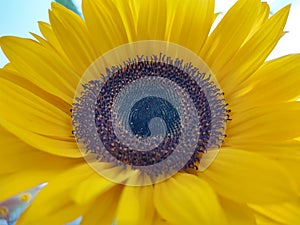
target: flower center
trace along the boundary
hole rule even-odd
[[[77,90],[73,107],[73,119],[74,133],[79,147],[88,163],[103,176],[113,181],[129,185],[147,185],[163,181],[181,170],[190,171],[205,170],[213,160],[219,149],[224,137],[227,113],[223,94],[208,67],[195,54],[184,48],[177,45],[160,41],[144,41],[124,45],[113,50],[100,57],[85,73]]]

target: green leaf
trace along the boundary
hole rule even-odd
[[[72,0],[54,0],[64,6],[75,13],[81,16],[81,14],[75,5]]]

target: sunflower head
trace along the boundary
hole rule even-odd
[[[115,182],[130,185],[147,185],[163,181],[181,170],[193,172],[206,169],[215,157],[223,141],[227,117],[224,96],[213,74],[206,64],[195,54],[189,50],[169,42],[155,41],[140,41],[118,47],[105,54],[98,59],[87,69],[80,82],[75,95],[72,113],[74,133],[80,149],[88,163],[103,176]],[[119,180],[121,171],[124,172],[123,180]],[[105,170],[101,165],[105,163]]]
[[[1,37],[0,42],[1,48],[10,61],[0,72],[0,126],[1,146],[5,146],[0,152],[0,182],[0,200],[0,217],[12,222],[11,195],[15,202],[27,204],[35,198],[31,205],[18,221],[18,224],[64,224],[82,215],[82,224],[110,224],[115,220],[118,224],[135,225],[170,224],[174,225],[189,224],[299,224],[299,149],[300,126],[299,115],[300,55],[296,54],[269,61],[265,60],[282,36],[290,6],[285,7],[270,17],[269,5],[258,0],[238,0],[213,30],[212,26],[217,15],[214,11],[214,0],[82,0],[82,17],[54,2],[49,13],[50,23],[38,22],[42,36],[33,34],[35,40],[15,37]],[[49,182],[36,197],[30,188],[45,182]]]

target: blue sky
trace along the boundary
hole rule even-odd
[[[44,21],[48,22],[48,10],[51,6],[52,0],[0,0],[0,36],[10,35],[24,37],[32,37],[29,32],[39,33],[38,28],[37,21]],[[7,62],[6,58],[0,50],[0,68]],[[74,2],[78,5],[80,5],[81,0],[75,0]]]
[[[50,6],[51,2],[50,0],[0,0],[0,36],[9,35],[19,36],[26,37],[30,37],[29,31],[37,31],[38,27],[36,21],[42,20],[43,21],[48,21],[48,17],[47,13]],[[0,56],[0,67],[6,62],[6,60],[2,53]]]
[[[2,0],[0,2],[0,19],[1,23],[0,30],[0,36],[7,35],[15,35],[28,36],[28,31],[37,29],[37,25],[34,21],[43,20],[48,20],[47,11],[50,6],[51,2],[50,0]]]
[[[12,35],[24,37],[31,37],[29,32],[39,33],[37,23],[37,21],[48,21],[48,10],[51,4],[51,0],[0,0],[0,36],[8,35]],[[281,41],[271,56],[272,57],[294,52],[300,52],[300,32],[299,25],[300,17],[300,0],[268,0],[273,11],[278,10],[282,6],[292,2],[292,9],[286,28],[289,32]],[[218,11],[226,11],[236,0],[216,0],[216,7]],[[0,51],[0,68],[7,62],[7,60]],[[80,5],[80,0],[75,0],[76,5]]]

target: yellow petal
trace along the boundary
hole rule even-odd
[[[153,195],[153,187],[151,186],[135,187],[125,186],[121,196],[118,208],[117,215],[117,224],[124,225],[130,224],[131,225],[141,225],[139,224],[151,225],[153,218],[154,214]]]
[[[277,204],[271,205],[250,205],[251,208],[255,211],[257,219],[257,224],[267,225],[268,224],[273,225],[271,224],[278,225],[276,224],[293,225],[300,224],[300,218],[299,214],[300,210],[300,201],[295,199],[294,201]]]
[[[89,178],[76,185],[72,190],[70,194],[75,202],[78,204],[83,205],[93,201],[96,197],[101,195],[106,192],[113,188],[116,184],[102,177],[97,173],[93,173]]]
[[[273,140],[277,142],[280,141],[289,140],[300,136],[300,122],[299,118],[300,112],[300,102],[290,102],[281,104],[271,105],[268,107],[257,107],[247,110],[243,112],[232,112],[232,121],[228,125],[227,131],[228,137],[232,143],[233,140],[239,141],[243,141],[248,140],[252,138],[256,138],[257,140],[264,141]]]
[[[138,40],[163,40],[165,36],[166,23],[167,11],[167,1],[165,0],[142,0],[140,4],[138,20],[137,27],[137,36]]]
[[[70,115],[71,104],[68,103],[56,96],[51,94],[45,90],[42,89],[28,80],[24,78],[16,71],[14,69],[11,64],[7,64],[10,65],[4,69],[0,71],[0,79],[4,79],[9,81],[31,92],[35,95],[55,106],[59,109],[64,112],[68,115]]]
[[[85,23],[78,15],[67,9],[63,6],[57,3],[52,3],[52,11],[49,12],[49,16],[51,24],[51,26],[56,37],[67,56],[69,57],[70,61],[76,69],[77,74],[83,74],[88,67],[99,55],[97,55],[92,44],[91,39]]]
[[[16,70],[11,63],[7,63],[4,67],[3,65],[3,69],[11,71],[16,71]]]
[[[3,108],[0,112],[0,116],[2,120],[10,121],[12,122],[21,128],[26,129],[37,134],[48,136],[55,136],[71,140],[71,133],[72,129],[70,116],[46,100],[36,95],[30,91],[20,86],[5,79],[1,79],[0,86],[0,108]]]
[[[0,151],[0,178],[1,182],[0,189],[0,201],[42,183],[47,182],[55,177],[58,173],[67,169],[80,161],[76,160],[73,160],[55,156],[39,151],[26,144],[19,139],[0,127],[0,134],[1,138],[0,143],[2,147]]]
[[[39,29],[41,33],[44,37],[53,47],[59,48],[62,50],[59,52],[63,52],[63,49],[62,49],[60,44],[56,37],[50,24],[43,22],[40,21],[39,23],[38,21]]]
[[[260,29],[261,29],[261,26],[268,20],[270,13],[270,8],[267,2],[261,2],[261,4],[260,8],[259,13],[256,19],[255,26],[253,26],[251,31],[249,35],[245,41],[246,43],[253,35],[254,34]]]
[[[38,167],[39,165],[48,166],[51,168],[50,164],[54,166],[61,164],[65,164],[66,166],[71,162],[76,162],[76,160],[67,159],[54,156],[40,151],[26,144],[18,138],[10,133],[6,130],[0,126],[0,134],[1,138],[0,143],[3,147],[0,151],[0,174],[10,174],[24,170],[22,169],[27,169],[33,167]],[[47,157],[49,157],[49,166],[48,162]],[[32,162],[36,162],[33,165]]]
[[[239,89],[239,85],[244,81],[263,64],[265,60],[270,53],[274,48],[282,36],[284,27],[286,22],[290,7],[291,6],[287,6],[275,14],[256,31],[253,35],[239,50],[235,56],[231,58],[221,70],[223,78],[220,81],[221,88],[222,86],[224,92],[228,95],[234,95],[235,91]]]
[[[222,148],[215,160],[207,170],[200,174],[200,177],[203,177],[220,195],[237,202],[259,203],[269,203],[278,202],[295,198],[297,195],[297,191],[296,186],[290,175],[276,162],[258,154],[238,149],[228,148]]]
[[[3,51],[20,75],[29,80],[33,83],[52,94],[58,96],[70,104],[72,101],[76,86],[79,79],[72,70],[63,64],[61,59],[56,52],[51,52],[40,44],[32,40],[14,37],[2,37],[0,40],[0,44]]]
[[[76,70],[73,66],[69,59],[66,55],[65,53],[59,44],[60,43],[54,43],[57,45],[54,45],[48,40],[36,34],[30,32],[30,33],[41,45],[47,49],[47,51],[53,52],[52,51],[56,52],[64,63],[64,64],[70,68],[72,68],[71,70],[75,71]],[[49,30],[53,33],[53,32],[54,31],[50,30],[51,28],[49,24],[47,24],[47,27],[50,27]],[[82,74],[78,74],[78,77],[81,77]],[[53,34],[54,37],[56,39],[55,35]],[[40,24],[42,24],[41,22]]]
[[[86,25],[90,34],[92,43],[95,50],[99,56],[109,50],[116,47],[121,44],[128,42],[127,32],[123,24],[122,19],[113,1],[109,0],[96,1],[94,0],[83,0],[82,5],[83,13],[85,20]],[[128,14],[132,13],[129,10]]]
[[[53,212],[48,212],[48,215],[43,217],[35,218],[29,218],[30,216],[28,214],[33,212],[33,207],[35,211],[39,210],[43,211],[42,210],[46,207],[40,206],[38,210],[35,206],[31,206],[21,215],[16,224],[17,225],[25,225],[23,224],[38,225],[42,224],[44,225],[63,224],[67,224],[68,222],[73,221],[78,218],[87,211],[88,207],[89,206],[80,206],[73,204],[69,202],[69,199],[65,198],[64,195],[59,195],[61,196],[56,196],[59,198],[60,206],[56,208],[55,208]],[[53,198],[51,201],[49,198],[49,201],[53,202]],[[49,204],[49,202],[48,202],[44,204]],[[37,214],[33,213],[33,216]]]
[[[65,157],[75,158],[79,158],[83,157],[79,150],[75,141],[71,141],[58,139],[54,137],[45,136],[41,135],[31,132],[26,129],[21,128],[13,123],[5,120],[0,119],[0,123],[3,127],[29,145],[33,146],[35,148],[46,152],[55,155]]]
[[[240,0],[230,9],[209,37],[203,48],[200,53],[200,55],[210,67],[216,75],[218,79],[222,79],[222,72],[221,68],[225,66],[239,49],[249,34],[256,20],[259,11],[260,3],[258,0]]]
[[[232,141],[231,142],[232,138],[228,138],[226,144],[227,147],[234,146],[235,148],[239,148],[245,150],[258,153],[268,158],[276,161],[281,166],[286,169],[293,178],[298,187],[298,191],[300,194],[300,175],[299,171],[300,159],[300,141],[295,140],[281,141],[277,141],[272,140],[264,141],[257,140],[255,138],[240,140],[237,138]]]
[[[94,203],[90,205],[90,208],[86,211],[80,224],[83,225],[99,224],[104,225],[111,225],[116,218],[116,212],[119,201],[120,194],[122,191],[122,186],[120,185],[112,189],[107,192],[96,199],[95,199]]]
[[[25,213],[23,214],[17,224],[33,224],[31,225],[39,224],[43,224],[47,225],[54,224],[64,224],[73,220],[84,214],[87,210],[89,205],[79,205],[75,203],[72,199],[72,189],[77,187],[76,186],[80,183],[91,176],[94,172],[83,160],[82,162],[65,171],[62,170],[58,172],[56,178],[51,180],[48,184],[39,194]]]
[[[235,146],[237,148],[255,152],[271,158],[287,158],[285,159],[293,158],[297,159],[298,155],[300,151],[300,141],[294,140],[279,141],[269,140],[258,140],[254,137],[252,137],[252,138],[240,140],[239,138],[227,138],[225,143],[222,145],[225,147]]]
[[[62,58],[64,58],[64,63],[72,65],[71,61],[70,60],[67,56],[60,44],[50,24],[43,22],[38,22],[39,28],[39,29],[41,33],[47,41],[48,45],[49,45],[58,53],[59,53]],[[81,74],[77,74],[80,75],[81,77]]]
[[[171,223],[170,223],[165,220],[156,212],[155,212],[153,221],[152,225],[171,225]]]
[[[233,99],[229,102],[234,111],[239,109],[237,108],[242,108],[246,110],[255,106],[263,106],[271,104],[276,104],[292,100],[294,100],[300,96],[299,85],[300,87],[300,54],[293,54],[295,55],[290,55],[267,62],[258,70],[246,81],[242,84],[242,88],[247,88],[247,86],[251,85],[251,88],[245,95],[235,99]]]
[[[52,156],[48,156],[45,154],[35,154],[27,153],[28,157],[28,160],[33,160],[22,164],[16,166],[18,170],[12,173],[6,174],[0,174],[1,183],[0,190],[0,201],[4,200],[17,194],[23,191],[34,187],[38,185],[49,181],[55,178],[60,172],[65,170],[71,167],[76,162],[72,162],[67,160],[63,162],[63,158],[56,157]],[[13,163],[15,163],[8,158],[7,160]],[[36,164],[35,166],[31,166],[28,164]],[[38,164],[34,160],[39,160]]]
[[[176,225],[189,224],[189,225],[208,224],[228,224],[224,216],[215,193],[207,183],[201,179],[193,175],[183,173],[179,173],[174,177],[155,185],[154,194],[154,204],[160,216],[172,224]]]
[[[167,17],[165,18],[167,21],[166,27],[165,38],[168,41],[174,42],[178,44],[188,48],[198,54],[207,38],[213,22],[215,18],[214,9],[214,1],[198,0],[187,0],[183,1],[177,0],[173,0],[171,1],[167,1]],[[159,17],[159,20],[162,20],[163,16]],[[157,15],[155,11],[154,15]]]
[[[283,167],[288,171],[298,185],[298,192],[300,195],[300,176],[299,172],[300,158],[300,143],[298,143],[296,152],[292,151],[286,147],[287,148],[282,148],[282,152],[276,156],[271,156],[271,158],[276,159],[280,164]]]
[[[112,13],[119,18],[117,20],[115,23],[119,28],[120,26],[122,34],[124,31],[125,35],[121,41],[121,39],[118,41],[125,42],[130,42],[137,41],[137,27],[139,12],[140,5],[141,1],[131,0],[126,0],[122,1],[116,0],[112,0],[116,9],[116,11]]]
[[[53,48],[49,42],[42,37],[34,33],[30,32],[31,35],[42,45],[46,48],[48,48],[52,50]]]
[[[224,210],[229,225],[256,225],[256,221],[253,213],[251,208],[249,208],[246,204],[238,203],[234,202],[224,198],[220,198],[220,202],[223,210]]]
[[[1,70],[1,84],[0,97],[3,110],[1,111],[0,116],[1,124],[8,130],[30,145],[38,149],[57,155],[71,157],[81,157],[80,153],[71,132],[72,130],[70,112],[70,105],[61,99],[43,90],[17,74],[13,71]]]
[[[33,155],[29,153],[35,153],[34,149],[31,146],[27,145],[19,139],[0,126],[0,143],[3,147],[0,151],[0,175],[12,173],[21,169],[23,165],[27,165],[29,160],[23,160],[23,157],[25,156],[29,157]]]

